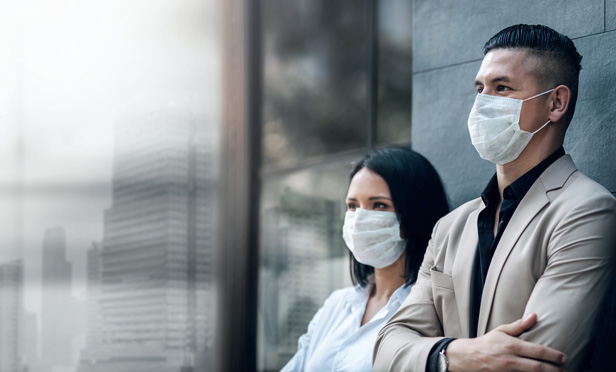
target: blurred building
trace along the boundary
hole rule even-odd
[[[340,220],[338,203],[323,197],[299,193],[288,188],[281,194],[280,205],[267,210],[264,217],[263,233],[264,251],[263,266],[267,269],[262,272],[264,282],[270,285],[263,289],[263,301],[268,304],[265,329],[262,340],[268,362],[274,364],[279,364],[289,359],[297,349],[297,341],[300,335],[306,332],[306,327],[326,297],[337,287],[347,273],[340,271],[336,261],[343,260],[347,252],[339,243],[340,232],[337,228]]]
[[[0,264],[0,372],[7,372],[17,371],[22,372],[39,370],[40,366],[38,350],[39,343],[38,326],[38,319],[37,315],[26,310],[24,306],[25,282],[23,259]]]
[[[205,364],[212,338],[211,307],[212,222],[215,218],[211,190],[213,163],[205,114],[197,106],[186,103],[146,101],[133,106],[119,115],[116,132],[112,205],[105,213],[104,238],[101,249],[93,248],[88,254],[88,283],[99,306],[90,305],[90,331],[87,340],[89,350],[84,354],[80,370],[122,372],[190,371]]]
[[[24,316],[23,265],[23,260],[18,260],[11,262],[0,264],[0,372],[22,372],[22,359],[24,343]]]
[[[39,323],[37,314],[32,312],[26,311],[24,316],[23,343],[24,346],[21,353],[23,362],[22,367],[22,372],[35,372],[41,370],[39,355]]]
[[[100,333],[99,299],[100,277],[100,265],[101,249],[99,243],[93,242],[87,253],[87,276],[86,313],[86,331],[85,348],[81,353],[80,360],[87,361],[94,361],[96,357],[96,351],[100,345],[101,340]]]
[[[52,371],[56,368],[72,365],[74,359],[73,340],[79,324],[75,321],[73,308],[72,287],[72,266],[66,256],[66,233],[62,227],[46,229],[43,241],[41,289],[41,332],[41,363],[44,371]]]

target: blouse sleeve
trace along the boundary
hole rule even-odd
[[[310,356],[311,345],[317,333],[319,332],[319,327],[322,326],[321,321],[323,318],[327,319],[327,314],[326,314],[331,307],[332,303],[334,297],[338,297],[340,291],[334,291],[326,300],[323,306],[319,309],[310,322],[306,333],[301,336],[298,341],[298,350],[288,363],[282,368],[281,372],[298,372],[304,370],[307,360]]]

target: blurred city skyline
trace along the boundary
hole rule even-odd
[[[216,142],[220,117],[220,45],[216,1],[183,0],[179,2],[117,1],[92,3],[73,0],[45,1],[31,0],[22,2],[1,2],[0,7],[0,156],[3,165],[0,173],[0,266],[20,262],[20,279],[14,283],[22,290],[23,318],[34,325],[38,361],[24,354],[18,357],[36,370],[69,369],[75,372],[86,342],[87,305],[89,300],[88,256],[91,246],[104,243],[105,212],[113,207],[112,192],[114,180],[117,127],[122,116],[132,111],[138,114],[176,108],[186,111],[186,99],[202,112],[197,119],[207,130],[210,140]],[[46,236],[51,231],[61,232],[64,264],[54,264],[44,258],[50,246]],[[169,126],[187,124],[181,117],[163,119]],[[55,360],[50,353],[56,354],[53,339],[59,344],[68,344]],[[49,279],[61,274],[49,274],[53,267],[64,275],[62,280]],[[24,352],[23,340],[13,340],[18,351]],[[1,302],[8,306],[13,300],[4,297]],[[25,333],[26,326],[20,322],[17,329]],[[60,318],[74,320],[70,327]]]
[[[102,241],[103,211],[110,206],[114,128],[118,110],[131,105],[136,96],[164,90],[181,94],[189,90],[198,92],[205,98],[203,103],[214,121],[219,114],[218,37],[215,2],[185,0],[178,4],[115,1],[96,3],[67,0],[52,2],[33,0],[17,3],[3,2],[0,6],[0,41],[4,42],[0,55],[0,84],[0,156],[4,159],[0,175],[4,192],[0,198],[0,206],[4,210],[0,230],[0,262],[24,258],[27,286],[26,307],[37,311],[41,303],[36,299],[40,293],[40,248],[45,229],[60,226],[67,231],[68,259],[76,265],[74,295],[84,292],[86,249],[94,241]],[[8,197],[6,191],[13,192],[13,187],[21,188],[21,201]]]

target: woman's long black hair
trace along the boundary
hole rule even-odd
[[[449,212],[449,208],[446,195],[438,173],[425,157],[407,147],[388,147],[370,151],[352,170],[350,174],[351,180],[359,170],[365,167],[375,172],[385,180],[389,187],[393,203],[398,216],[401,231],[407,242],[405,265],[405,273],[406,285],[410,285],[416,281],[419,269],[435,223],[443,216]],[[358,284],[364,287],[371,282],[369,276],[375,272],[373,267],[359,263],[351,253],[350,258],[351,277],[354,284]]]

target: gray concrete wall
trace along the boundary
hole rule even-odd
[[[412,147],[426,156],[435,166],[443,179],[453,207],[478,196],[494,171],[494,164],[480,159],[470,142],[466,122],[476,94],[473,84],[483,56],[482,47],[491,36],[507,26],[520,23],[544,24],[571,37],[583,58],[578,102],[574,118],[569,128],[564,149],[571,154],[579,169],[616,195],[616,0],[566,0],[557,2],[541,0],[495,1],[458,0],[414,0],[413,83],[413,122]]]

